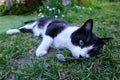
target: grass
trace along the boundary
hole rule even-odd
[[[16,28],[22,25],[24,21],[37,18],[38,17],[34,15],[26,16],[4,16],[0,17],[0,79],[5,80],[56,80],[120,80],[120,21],[120,14],[119,16],[120,10],[120,4],[119,2],[115,2],[109,3],[111,2],[105,2],[107,3],[102,3],[98,6],[96,7],[92,7],[91,6],[92,10],[89,10],[89,6],[86,7],[79,10],[75,7],[71,7],[69,11],[65,17],[65,19],[74,24],[77,25],[81,26],[87,19],[92,18],[94,21],[94,28],[93,32],[100,36],[105,37],[113,37],[114,39],[109,43],[101,50],[101,54],[96,57],[93,57],[88,59],[70,60],[65,62],[61,62],[57,60],[55,54],[56,52],[53,50],[49,52],[51,53],[43,57],[37,58],[35,55],[35,51],[38,46],[40,42],[41,41],[37,38],[28,33],[26,34],[20,34],[9,36],[5,34],[5,31],[10,28]],[[65,54],[69,54],[69,52],[63,51],[61,52],[66,55],[67,56],[71,56]]]
[[[25,21],[33,19],[33,20],[37,18],[37,16],[35,15],[30,15],[26,16],[0,16],[0,21],[1,19],[0,24],[0,33],[4,32],[10,28],[16,28],[22,25]],[[18,19],[19,19],[19,20],[18,21]]]

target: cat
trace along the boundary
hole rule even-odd
[[[70,23],[64,20],[58,19],[47,18],[43,17],[45,18],[40,18],[36,20],[33,20],[26,22],[25,21],[25,25],[17,29],[11,29],[7,31],[6,30],[6,34],[10,34],[8,35],[24,32],[29,32],[33,34],[35,36],[41,37],[43,38],[41,43],[38,47],[36,51],[36,56],[40,57],[46,55],[48,52],[48,48],[52,45],[57,49],[65,48],[69,50],[72,53],[73,57],[78,58],[88,58],[93,56],[99,54],[100,49],[108,42],[113,38],[101,38],[97,36],[92,32],[93,26],[93,20],[91,19],[87,20],[81,27],[71,25]]]

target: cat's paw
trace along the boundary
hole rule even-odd
[[[48,51],[40,51],[36,50],[36,56],[39,57],[43,56],[48,53],[46,52]]]

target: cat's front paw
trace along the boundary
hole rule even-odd
[[[40,51],[36,50],[36,56],[39,57],[43,56],[48,53],[46,52],[48,51]]]

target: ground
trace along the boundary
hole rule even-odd
[[[47,55],[39,58],[35,56],[35,51],[38,46],[39,45],[41,40],[39,38],[35,37],[28,33],[26,34],[19,34],[10,36],[5,34],[5,30],[12,28],[17,28],[22,25],[23,25],[23,22],[29,20],[38,18],[38,16],[36,15],[22,16],[4,16],[0,17],[0,79],[5,80],[120,80],[120,6],[119,8],[120,4],[119,2],[109,2],[105,3],[102,3],[96,7],[88,7],[90,6],[83,7],[83,6],[79,8],[78,6],[75,6],[71,8],[67,14],[64,19],[72,23],[72,24],[81,26],[87,19],[92,18],[94,21],[94,27],[93,32],[102,37],[111,37],[115,38],[112,41],[105,45],[98,56],[87,59],[82,58],[78,60],[70,60],[63,62],[58,61],[55,55],[56,53],[54,49],[50,50],[50,53]],[[64,50],[60,52],[62,53],[66,56],[70,56],[72,57],[68,51]]]

